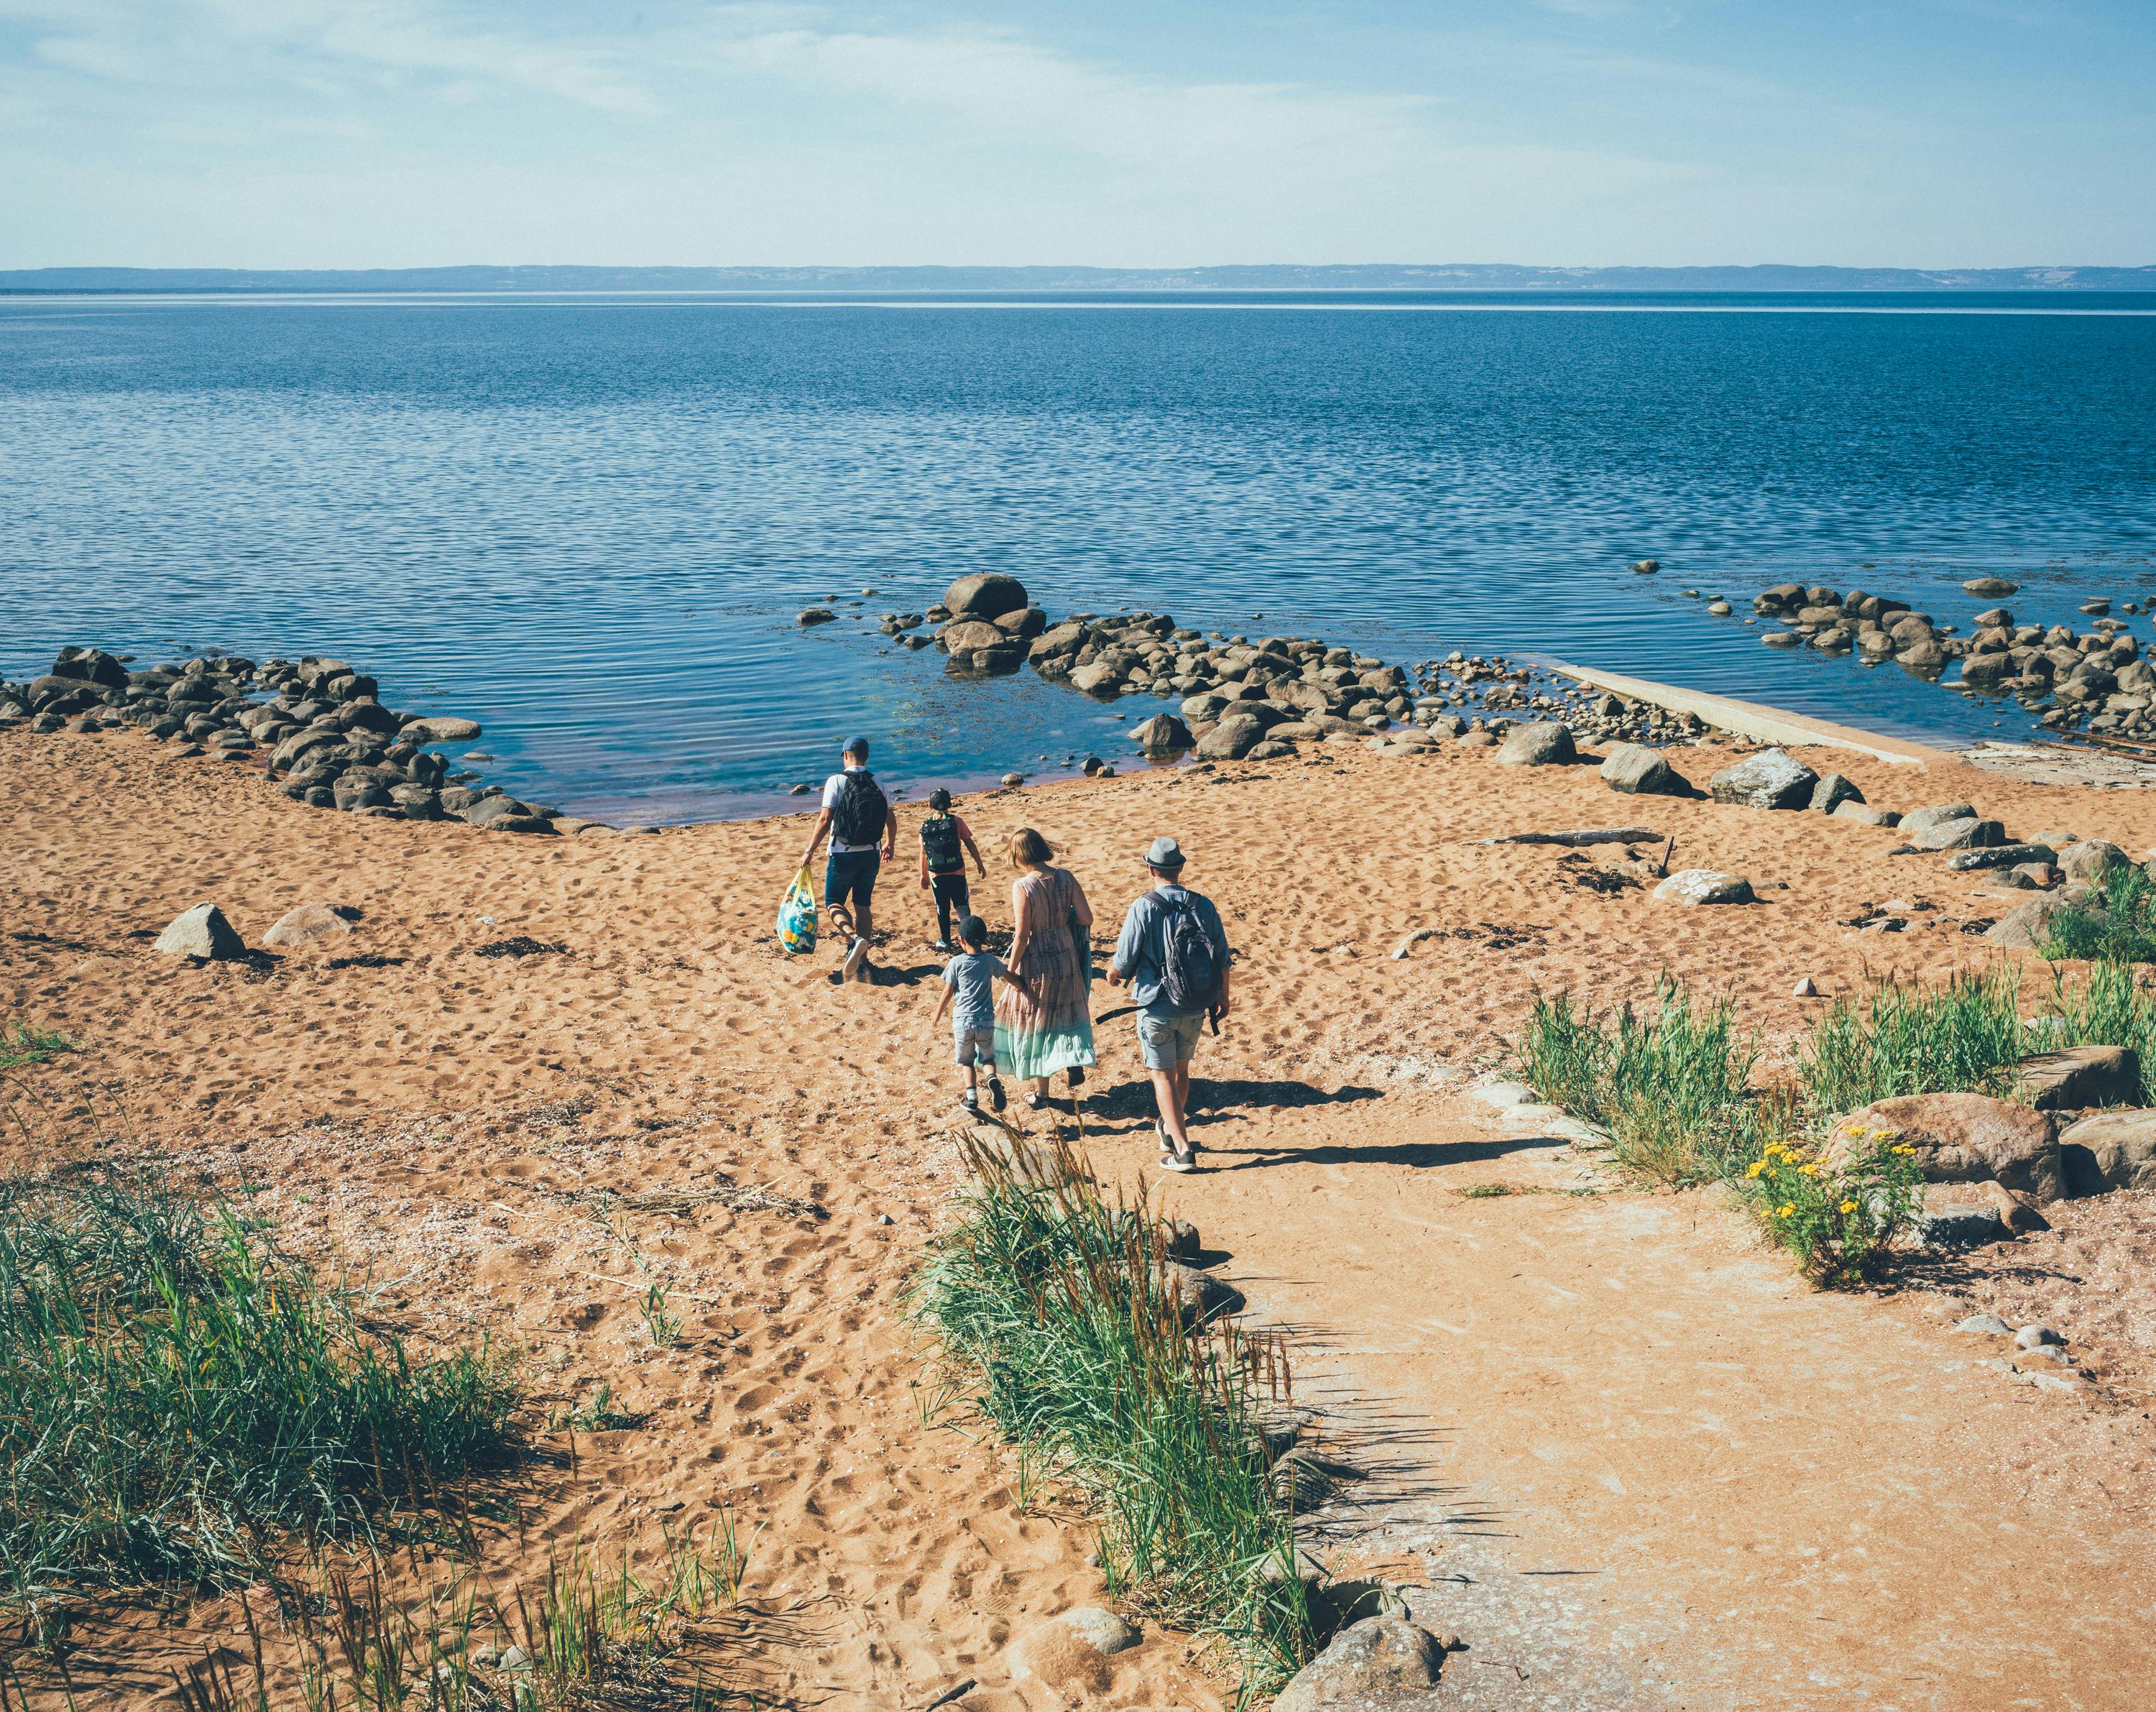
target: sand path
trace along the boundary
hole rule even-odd
[[[1175,1185],[1174,1206],[1235,1252],[1229,1267],[1260,1314],[1296,1329],[1305,1352],[1300,1395],[1327,1408],[1374,1478],[1329,1513],[1329,1548],[1342,1563],[1429,1576],[1416,1612],[1471,1642],[1446,1673],[1462,1704],[1513,1708],[2124,1707],[2143,1704],[2156,1646],[2134,1595],[2151,1571],[2149,1437],[2145,1414],[2036,1390],[1985,1364],[1997,1342],[1954,1332],[1945,1298],[1886,1299],[1810,1292],[1754,1243],[1717,1195],[1577,1194],[1593,1175],[1564,1143],[1466,1100],[1331,1104],[1247,1124],[1227,1117],[1206,1127],[1218,1171]],[[1463,1196],[1463,1188],[1511,1185],[1507,1197]]]

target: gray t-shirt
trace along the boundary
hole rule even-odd
[[[993,1026],[993,979],[1007,973],[1004,964],[993,954],[968,952],[951,959],[941,977],[954,992],[953,1026],[959,1029],[982,1029]]]

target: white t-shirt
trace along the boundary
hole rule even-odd
[[[848,774],[859,769],[850,767],[841,772],[830,775],[827,779],[822,794],[822,807],[829,811],[836,810]],[[867,844],[856,846],[846,843],[838,836],[834,821],[830,835],[829,849],[832,854],[848,854],[875,850],[880,847],[880,837]]]

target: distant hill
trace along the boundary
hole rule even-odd
[[[695,267],[486,266],[347,270],[64,268],[0,270],[0,292],[448,292],[467,293],[674,291],[947,293],[962,291],[1377,290],[1593,290],[1668,292],[1779,292],[2156,291],[2156,266],[1928,270],[1780,265],[1666,268],[1566,268],[1486,265],[1238,265],[1152,270],[1078,267]]]

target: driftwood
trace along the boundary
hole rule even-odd
[[[1638,844],[1660,841],[1664,835],[1650,829],[1633,827],[1581,830],[1552,832],[1527,832],[1478,841],[1487,846],[1514,845],[1558,846],[1573,847],[1607,844]]]
[[[1408,959],[1415,945],[1428,938],[1448,933],[1448,929],[1440,927],[1426,927],[1410,933],[1402,940],[1392,954],[1392,960],[1400,960]]]

